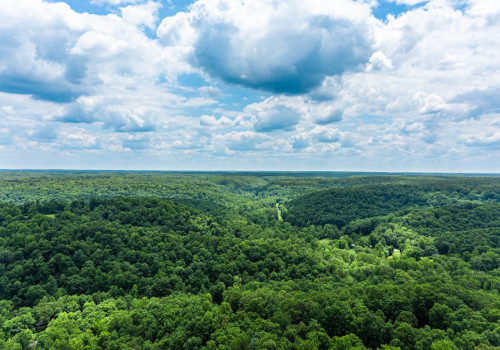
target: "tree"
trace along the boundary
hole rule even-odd
[[[439,340],[431,344],[431,350],[458,350],[457,346],[452,342],[449,340]]]
[[[429,312],[429,321],[432,327],[438,328],[441,329],[446,329],[448,325],[448,321],[447,321],[452,311],[447,305],[436,303]]]

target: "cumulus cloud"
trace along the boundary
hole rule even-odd
[[[461,138],[469,146],[482,146],[498,148],[500,149],[500,131],[487,131],[482,133],[465,135]]]
[[[158,4],[153,2],[122,8],[122,17],[111,15],[103,16],[77,13],[64,3],[48,3],[41,0],[32,0],[20,1],[6,0],[0,2],[0,39],[2,43],[0,47],[0,91],[11,93],[31,95],[35,98],[60,103],[72,102],[81,96],[99,94],[101,89],[108,88],[110,84],[129,84],[136,87],[147,79],[157,80],[159,75],[168,76],[172,70],[183,69],[183,63],[175,64],[177,55],[167,48],[163,48],[144,34],[141,27],[154,28]]]
[[[205,126],[235,126],[237,122],[230,119],[224,116],[218,119],[214,116],[210,115],[202,115],[199,121],[200,125]]]
[[[393,117],[417,120],[432,114],[450,120],[457,120],[495,110],[493,99],[500,77],[500,64],[493,52],[500,49],[500,41],[495,33],[500,31],[500,21],[489,21],[489,15],[499,12],[498,5],[494,4],[486,11],[483,1],[465,1],[463,9],[457,9],[454,2],[434,0],[401,14],[397,17],[391,16],[375,30],[376,43],[375,50],[364,73],[344,74],[340,83],[343,91],[342,99],[351,105],[350,114],[388,114]]]
[[[91,133],[84,129],[73,127],[63,129],[59,132],[58,137],[60,138],[61,146],[72,149],[81,149],[98,148],[97,137]]]
[[[500,150],[500,113],[491,113],[482,115],[476,118],[463,120],[455,125],[456,130],[451,130],[460,135],[458,138],[460,143],[480,153],[484,153],[489,155],[493,161],[497,158]]]
[[[108,110],[107,112],[108,114],[105,120],[105,126],[110,128],[117,132],[147,132],[154,131],[156,127],[148,114],[148,112],[140,109],[136,109],[134,110],[122,111]]]
[[[307,92],[320,85],[326,76],[339,75],[346,71],[352,70],[367,62],[372,52],[372,19],[369,8],[361,2],[346,0],[337,0],[334,7],[329,1],[317,0],[304,2],[296,0],[262,1],[199,0],[190,7],[190,11],[165,19],[156,32],[165,45],[191,46],[191,61],[213,76],[220,78],[226,82],[278,93],[299,94]]]
[[[369,62],[366,69],[368,71],[374,71],[384,69],[389,69],[393,68],[393,66],[391,60],[387,58],[383,52],[379,51],[377,51],[370,57]]]
[[[423,114],[436,113],[440,112],[446,109],[446,104],[444,100],[439,96],[435,94],[429,94],[431,95],[425,97],[421,103],[422,107],[420,108],[419,112]]]
[[[35,0],[18,1],[6,0],[0,3],[0,39],[2,43],[0,47],[0,91],[21,94],[30,94],[36,98],[59,102],[64,102],[72,100],[81,95],[92,91],[94,85],[100,83],[88,63],[88,59],[80,55],[71,53],[68,49],[76,42],[82,32],[81,21],[67,4],[61,3],[50,4]]]
[[[249,131],[242,132],[232,132],[224,136],[224,141],[228,149],[232,151],[256,151],[264,149],[263,142],[270,140],[269,136]]]
[[[271,97],[261,102],[250,104],[245,107],[242,114],[250,118],[254,130],[260,132],[269,132],[277,130],[285,131],[289,131],[294,129],[301,119],[307,112],[307,108],[301,98]]]
[[[341,121],[343,116],[343,110],[339,108],[331,108],[326,107],[328,108],[321,108],[321,109],[315,119],[315,123],[322,125],[329,124]]]
[[[467,112],[467,116],[472,117],[477,117],[484,114],[493,113],[500,113],[500,87],[497,86],[484,89],[476,89],[454,97],[450,102],[457,104],[467,104],[468,108]]]
[[[316,127],[311,131],[311,135],[313,135],[319,142],[328,143],[339,142],[341,139],[341,131],[335,128],[320,127]]]
[[[152,30],[156,29],[156,23],[158,19],[158,11],[161,5],[156,2],[150,1],[143,4],[135,5],[131,5],[121,8],[121,16],[125,22],[137,26],[143,26],[148,28]]]
[[[260,102],[247,105],[244,109],[241,114],[249,118],[254,130],[260,132],[265,132],[278,131],[287,132],[294,131],[298,125],[307,124],[309,128],[318,125],[326,125],[339,122],[343,120],[344,111],[342,102],[336,102],[328,99],[322,100],[311,98],[307,95],[301,96],[273,96]]]
[[[299,151],[305,151],[310,153],[317,152],[326,152],[350,149],[363,150],[365,147],[373,142],[373,137],[355,132],[344,132],[339,129],[328,126],[315,126],[314,128],[300,132],[292,139],[292,149]]]
[[[277,105],[279,106],[275,106],[271,109],[259,112],[256,116],[256,120],[254,126],[254,130],[261,132],[267,132],[275,130],[289,130],[293,127],[299,122],[300,118],[300,114],[294,109],[281,105]]]
[[[131,107],[127,105],[121,106],[114,104],[104,104],[110,100],[102,100],[95,104],[93,104],[92,98],[80,98],[77,103],[68,104],[59,110],[52,116],[52,120],[69,123],[101,123],[104,127],[112,130],[116,132],[143,132],[154,131],[156,127],[154,122],[156,118],[155,114],[157,114],[154,109],[148,108]]]

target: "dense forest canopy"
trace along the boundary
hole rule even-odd
[[[500,349],[500,177],[396,174],[324,173],[213,173],[0,171],[0,349],[418,349]]]

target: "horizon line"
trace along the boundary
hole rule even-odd
[[[422,171],[382,171],[378,170],[374,171],[368,170],[288,170],[236,170],[228,169],[210,170],[212,169],[205,170],[197,169],[193,170],[181,169],[101,169],[97,168],[93,169],[63,168],[0,168],[0,172],[26,171],[41,172],[152,172],[175,173],[345,173],[368,174],[418,174],[441,175],[500,175],[500,172],[456,172]]]

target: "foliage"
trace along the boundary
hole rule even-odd
[[[342,174],[255,173],[241,174],[8,172],[0,173],[0,297],[0,349],[411,349],[483,349],[500,347],[500,181],[499,177],[393,176]]]

